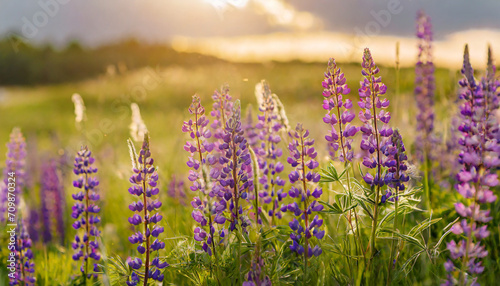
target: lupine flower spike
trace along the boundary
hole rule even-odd
[[[434,126],[434,92],[435,90],[434,69],[432,54],[432,26],[430,22],[430,17],[426,15],[423,11],[418,12],[417,25],[418,51],[417,63],[415,67],[415,97],[418,109],[417,120],[417,138],[415,139],[417,158],[421,164],[427,164],[426,160],[431,160],[434,158],[432,153],[433,145],[437,144],[436,140],[433,136]]]
[[[57,162],[53,159],[52,159],[42,164],[41,193],[41,210],[43,225],[43,241],[47,243],[53,240],[54,233],[59,239],[61,244],[64,245],[65,231],[65,215],[64,217],[65,210],[64,206],[66,206],[64,190],[60,173]]]
[[[460,97],[461,103],[460,108],[462,120],[459,130],[463,133],[459,141],[461,148],[459,159],[462,169],[457,176],[458,183],[455,188],[470,204],[465,204],[460,202],[455,204],[455,210],[463,219],[455,224],[451,230],[455,234],[467,237],[457,242],[453,239],[447,246],[452,260],[448,260],[444,266],[448,274],[447,279],[443,285],[469,285],[467,284],[478,285],[476,275],[485,271],[480,259],[486,257],[488,253],[481,241],[489,235],[486,224],[492,219],[488,205],[495,201],[497,197],[493,193],[491,189],[499,185],[498,176],[496,170],[500,164],[499,155],[500,147],[495,137],[498,127],[493,118],[489,116],[492,106],[488,104],[488,94],[483,92],[485,87],[475,80],[472,67],[470,63],[468,47],[466,45],[464,55],[464,62],[462,70],[463,78],[458,82],[461,88]],[[458,281],[453,273],[459,272]]]
[[[280,219],[282,216],[279,206],[280,203],[288,194],[282,190],[286,182],[278,175],[284,170],[284,166],[279,160],[283,153],[281,148],[277,147],[281,141],[281,137],[279,134],[283,127],[278,119],[277,106],[267,82],[262,81],[262,91],[259,109],[261,113],[258,117],[258,122],[255,127],[258,131],[259,145],[255,149],[258,159],[258,163],[261,175],[258,182],[262,185],[263,190],[258,196],[263,199],[265,204],[271,204],[267,214],[272,218],[271,223],[273,226],[275,217]],[[258,223],[262,223],[260,220]]]
[[[239,224],[242,231],[247,232],[246,228],[250,225],[250,220],[244,215],[242,202],[248,198],[248,191],[252,189],[253,181],[251,175],[247,171],[249,166],[251,166],[251,157],[248,148],[247,142],[243,135],[241,124],[241,112],[239,99],[234,104],[232,115],[227,122],[224,130],[223,141],[219,148],[222,153],[219,163],[223,166],[222,173],[220,177],[220,183],[225,189],[225,199],[230,202],[229,209],[232,215],[230,227],[230,231],[234,231]]]
[[[334,59],[330,58],[324,80],[322,83],[324,89],[323,94],[323,107],[327,112],[323,118],[324,123],[328,124],[330,129],[325,138],[328,143],[330,158],[333,160],[337,159],[344,163],[344,168],[349,168],[348,163],[351,162],[354,156],[351,145],[355,134],[359,131],[359,128],[351,124],[355,117],[354,113],[350,111],[353,105],[350,99],[343,98],[351,92],[346,83],[346,79],[344,74],[337,65]],[[360,236],[359,229],[358,216],[355,207],[349,214],[348,222],[354,235],[358,237],[358,241],[360,248],[360,252],[364,252]],[[346,173],[346,184],[352,201],[352,195],[350,179],[350,175],[348,171]],[[358,233],[356,235],[355,230],[350,218],[353,212]]]
[[[227,122],[231,116],[233,109],[233,105],[232,98],[229,93],[229,85],[223,85],[220,90],[215,90],[212,96],[213,102],[213,108],[210,114],[214,119],[210,126],[214,132],[214,138],[219,139],[215,143],[216,151],[223,140],[224,130]]]
[[[314,146],[314,140],[309,138],[309,131],[303,129],[302,125],[298,124],[295,129],[290,135],[293,139],[288,148],[290,153],[287,161],[295,170],[289,174],[289,180],[292,186],[288,193],[291,198],[299,199],[299,203],[295,202],[282,207],[282,211],[288,211],[293,213],[295,217],[289,224],[293,232],[290,235],[292,242],[290,249],[300,255],[304,255],[304,279],[306,279],[307,273],[307,261],[310,256],[318,256],[323,252],[318,244],[311,249],[311,240],[314,236],[319,241],[324,237],[325,231],[320,229],[324,221],[317,215],[313,216],[313,212],[319,212],[323,210],[323,206],[316,201],[322,194],[322,189],[316,186],[320,179],[320,175],[314,170],[320,165],[315,159],[317,156]]]
[[[168,187],[168,195],[172,198],[179,202],[181,205],[185,206],[186,204],[186,194],[183,180],[178,178],[176,175],[172,175],[172,177]]]
[[[242,122],[242,130],[243,128],[245,139],[246,137],[250,148],[254,149],[256,148],[259,142],[258,141],[258,134],[256,129],[254,125],[254,121],[252,111],[252,106],[248,105],[246,109],[246,113],[245,118]]]
[[[0,222],[4,222],[6,219],[12,223],[14,222],[17,214],[17,208],[25,182],[25,169],[26,147],[26,142],[19,128],[14,128],[10,135],[10,140],[7,144],[7,150],[5,166],[3,174],[3,178],[4,183],[0,191],[1,196],[0,201]],[[14,181],[15,188],[10,187]],[[8,208],[13,211],[9,211],[9,216],[7,213]]]
[[[362,66],[362,74],[364,77],[359,90],[360,101],[357,103],[362,110],[359,113],[359,118],[363,124],[360,128],[362,135],[360,147],[364,151],[363,165],[371,169],[375,169],[374,175],[367,171],[363,178],[366,183],[373,187],[375,192],[374,199],[372,229],[368,258],[371,258],[375,251],[376,230],[378,222],[379,204],[381,197],[380,188],[386,183],[382,177],[382,172],[383,164],[381,146],[385,145],[388,139],[393,133],[392,129],[388,125],[391,117],[389,112],[384,111],[389,105],[389,100],[379,98],[386,93],[387,88],[378,75],[380,71],[376,65],[371,55],[370,51],[367,47],[364,51]]]
[[[194,209],[192,213],[192,217],[198,224],[194,231],[194,239],[202,243],[202,249],[210,255],[215,254],[215,258],[217,259],[215,235],[216,228],[216,224],[224,225],[226,219],[223,214],[227,206],[224,196],[223,188],[219,185],[217,181],[221,175],[221,171],[213,166],[219,163],[217,159],[212,153],[215,144],[208,141],[212,136],[211,131],[207,128],[209,121],[206,117],[204,108],[199,97],[194,95],[190,106],[189,111],[193,118],[183,124],[182,131],[189,134],[191,140],[187,141],[183,148],[190,154],[186,165],[191,168],[188,179],[193,183],[189,190],[198,193],[191,203]],[[222,226],[219,235],[223,240],[227,233]]]
[[[34,257],[31,249],[32,243],[25,225],[22,219],[20,219],[17,226],[15,248],[16,270],[14,274],[14,278],[10,278],[9,285],[22,285],[31,286],[35,285],[36,279],[34,274],[35,268],[35,264],[33,260]]]
[[[398,216],[399,196],[406,188],[405,183],[409,181],[409,177],[407,174],[408,167],[406,163],[407,159],[406,151],[401,134],[397,128],[386,145],[382,146],[381,150],[386,157],[385,158],[383,164],[387,169],[384,179],[385,183],[388,187],[384,195],[382,195],[380,204],[383,204],[389,201],[395,202],[394,218],[393,223],[393,232],[397,232],[398,222]],[[397,259],[396,249],[398,248],[397,239],[394,239],[391,248],[391,252],[388,269],[387,284],[390,284],[392,270],[396,264]]]
[[[245,282],[243,282],[242,286],[271,286],[272,284],[270,279],[264,272],[264,261],[261,255],[261,240],[259,236],[256,244],[254,253],[249,272],[247,273]]]
[[[347,162],[352,160],[354,155],[351,146],[352,142],[352,138],[360,129],[350,124],[355,117],[354,113],[350,111],[353,105],[351,99],[344,99],[343,96],[349,94],[350,90],[346,83],[346,79],[343,72],[337,66],[335,61],[332,57],[328,63],[327,71],[325,73],[325,78],[322,84],[324,89],[323,94],[324,98],[323,107],[328,113],[323,117],[323,121],[330,126],[329,134],[324,137],[328,141],[330,156],[332,160],[338,158],[342,162]]]
[[[132,185],[128,191],[132,195],[139,200],[130,204],[129,208],[134,214],[128,220],[130,224],[136,227],[137,232],[133,234],[129,237],[129,241],[133,244],[137,244],[137,250],[141,256],[143,254],[144,261],[138,257],[129,257],[127,260],[128,265],[132,268],[131,276],[128,278],[127,285],[131,286],[136,285],[142,280],[145,286],[150,282],[150,279],[162,282],[164,278],[161,270],[168,266],[168,262],[161,262],[159,251],[165,248],[165,243],[159,238],[160,234],[164,232],[164,228],[157,224],[164,218],[156,211],[161,207],[162,203],[155,197],[159,194],[158,181],[158,174],[154,166],[154,161],[151,156],[149,140],[149,134],[145,132],[143,144],[139,154],[137,154],[130,139],[128,141],[133,163],[133,175],[129,178]],[[144,271],[141,270],[144,265]]]
[[[242,233],[248,233],[247,227],[249,227],[251,223],[248,217],[248,209],[243,202],[248,202],[249,196],[249,192],[254,190],[253,179],[252,161],[248,144],[243,134],[241,119],[241,112],[240,101],[236,100],[233,107],[232,116],[227,120],[222,139],[223,143],[219,147],[221,154],[219,162],[222,167],[222,171],[219,181],[225,192],[224,197],[229,202],[229,209],[231,216],[229,230],[234,233],[238,240],[238,259],[237,268],[240,272],[240,281],[244,280],[241,273],[241,241]]]
[[[79,177],[73,181],[73,186],[80,190],[73,194],[72,198],[76,201],[72,209],[72,218],[76,220],[73,224],[73,228],[80,232],[75,235],[75,239],[72,246],[76,253],[72,256],[73,260],[78,261],[82,260],[82,264],[80,270],[85,278],[96,277],[99,270],[97,262],[100,260],[99,245],[97,239],[100,233],[96,225],[100,222],[99,212],[101,208],[96,204],[100,197],[96,190],[99,182],[95,176],[97,169],[92,165],[95,161],[87,147],[82,147],[76,156],[74,164],[74,173]],[[94,261],[92,265],[90,259]]]

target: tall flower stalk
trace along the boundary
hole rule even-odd
[[[97,168],[93,167],[94,159],[87,147],[82,147],[76,155],[73,172],[79,177],[72,182],[74,187],[81,190],[71,196],[76,201],[72,209],[72,218],[76,220],[73,224],[74,229],[83,233],[77,233],[71,247],[77,252],[72,256],[73,260],[78,261],[82,260],[82,265],[80,269],[85,280],[93,276],[97,277],[96,273],[100,270],[97,263],[100,259],[99,246],[97,239],[100,233],[96,225],[100,222],[100,217],[97,215],[101,208],[96,204],[100,197],[95,188],[99,185],[99,181],[92,175],[97,173]],[[92,266],[92,270],[88,269],[91,257],[95,262]]]
[[[262,246],[261,237],[259,236],[255,245],[255,249],[250,267],[250,271],[247,273],[245,282],[243,282],[242,286],[270,286],[272,285],[271,281],[269,277],[265,275],[264,266],[264,260],[262,257]]]
[[[194,231],[194,239],[202,243],[202,249],[211,256],[213,252],[215,257],[217,277],[220,276],[217,250],[216,245],[218,245],[215,236],[216,228],[216,224],[224,225],[226,218],[223,213],[227,206],[225,193],[218,181],[221,175],[221,171],[214,166],[218,163],[217,157],[211,152],[214,150],[214,143],[207,141],[212,137],[212,133],[208,128],[209,121],[205,115],[205,110],[198,95],[194,95],[188,112],[194,117],[183,123],[182,131],[189,134],[191,140],[187,141],[183,148],[190,154],[187,164],[191,169],[189,172],[189,179],[192,183],[190,190],[198,193],[191,203],[194,209],[192,213],[192,217],[198,224]],[[219,234],[220,238],[224,239],[227,233],[222,226]]]
[[[32,245],[32,241],[30,237],[24,222],[21,218],[18,221],[16,232],[15,250],[16,266],[16,270],[14,274],[14,278],[10,278],[9,285],[21,285],[30,286],[35,285],[36,279],[34,276],[35,264],[33,260],[34,256],[31,249]]]
[[[224,134],[222,138],[223,142],[219,147],[222,154],[219,162],[222,166],[222,172],[220,178],[220,184],[225,188],[225,198],[229,203],[229,210],[231,214],[230,223],[230,231],[234,232],[238,240],[238,263],[237,268],[240,274],[240,284],[242,280],[241,269],[241,242],[243,232],[248,233],[247,227],[251,226],[250,220],[244,211],[243,204],[248,198],[248,192],[253,189],[253,185],[252,173],[247,171],[251,168],[251,157],[246,139],[243,135],[241,120],[241,111],[239,99],[234,103],[232,115],[226,123]]]
[[[181,205],[185,206],[186,204],[186,194],[183,180],[178,178],[178,176],[174,175],[172,175],[172,177],[169,183],[168,188],[168,195],[172,198],[179,202]]]
[[[347,169],[354,156],[351,145],[355,134],[359,131],[358,127],[351,125],[351,123],[354,119],[355,115],[351,110],[353,106],[351,99],[344,99],[343,96],[349,94],[350,90],[346,83],[345,75],[337,65],[335,59],[330,58],[322,85],[324,89],[323,94],[323,107],[327,112],[323,118],[324,123],[328,124],[330,128],[329,132],[325,137],[329,147],[330,157],[333,160],[337,159],[344,163],[344,168]],[[360,253],[365,257],[364,249],[362,244],[356,208],[350,211],[347,220],[350,226],[354,236],[358,239]],[[350,199],[353,199],[349,172],[347,170],[346,175],[347,187]],[[352,223],[352,213],[354,213],[357,234]]]
[[[54,234],[59,238],[61,244],[64,244],[65,232],[65,218],[64,214],[65,199],[64,189],[61,177],[57,162],[53,159],[52,159],[42,164],[41,189],[41,210],[43,225],[43,234],[42,236],[44,243],[52,242]]]
[[[371,186],[374,192],[373,216],[368,257],[370,260],[370,269],[373,270],[372,264],[373,256],[376,250],[376,236],[378,223],[379,207],[381,196],[381,188],[385,183],[382,177],[383,165],[381,148],[393,133],[392,129],[388,125],[391,117],[389,112],[384,111],[389,105],[389,100],[379,98],[386,93],[387,87],[382,83],[381,79],[378,75],[380,71],[376,65],[371,55],[370,51],[367,47],[364,51],[362,66],[362,75],[365,77],[361,84],[359,91],[360,100],[358,104],[362,110],[359,113],[359,118],[363,124],[360,128],[362,135],[360,147],[364,152],[363,163],[364,166],[375,170],[374,174],[367,172],[363,178],[365,182]]]
[[[382,151],[386,157],[384,161],[384,166],[388,168],[384,178],[385,184],[389,187],[381,199],[381,204],[389,200],[394,201],[395,205],[393,225],[393,233],[396,233],[398,226],[398,211],[400,193],[406,189],[405,183],[409,181],[409,177],[407,174],[408,167],[406,163],[407,159],[408,159],[402,137],[397,128],[385,146],[382,147]],[[399,240],[393,239],[391,247],[391,251],[388,269],[387,284],[390,285],[392,269],[395,267],[396,263],[395,255]]]
[[[489,235],[486,224],[491,220],[490,211],[486,207],[497,199],[491,189],[499,184],[498,177],[496,171],[500,162],[498,158],[500,147],[496,139],[496,132],[498,132],[498,122],[491,112],[498,108],[497,99],[492,98],[493,94],[484,91],[489,89],[475,79],[469,57],[468,45],[464,53],[464,62],[462,70],[463,78],[459,82],[461,89],[460,97],[461,103],[460,107],[462,122],[459,128],[463,136],[459,141],[461,148],[459,159],[462,168],[457,177],[458,182],[455,188],[467,201],[468,205],[460,202],[455,204],[455,210],[463,219],[455,224],[452,228],[452,232],[458,235],[463,235],[467,238],[457,242],[453,240],[447,244],[447,248],[450,252],[450,257],[457,262],[449,260],[445,263],[445,268],[449,273],[445,285],[460,285],[477,284],[475,275],[482,273],[484,269],[480,259],[486,257],[489,253],[480,242]],[[459,272],[458,282],[454,277],[453,272]],[[488,69],[490,73],[494,68],[489,65]],[[487,72],[487,76],[492,74]]]
[[[258,163],[261,175],[258,181],[262,186],[263,190],[258,196],[263,199],[265,204],[271,204],[267,213],[271,218],[271,225],[275,224],[275,217],[279,219],[282,217],[279,204],[288,194],[282,191],[286,181],[280,178],[279,174],[284,170],[284,166],[279,160],[283,153],[281,148],[277,147],[281,140],[279,133],[283,127],[278,120],[277,106],[267,82],[261,81],[262,91],[260,95],[260,102],[259,109],[261,113],[258,117],[258,121],[255,127],[258,131],[259,144],[255,149],[258,159]]]
[[[130,224],[136,227],[137,232],[129,237],[129,241],[133,244],[137,244],[137,251],[144,257],[144,264],[142,259],[137,257],[129,257],[127,260],[128,265],[132,268],[132,272],[127,282],[128,286],[137,285],[142,280],[144,286],[148,285],[150,279],[162,282],[165,276],[160,271],[169,265],[167,262],[161,262],[159,252],[160,250],[165,248],[165,243],[159,239],[159,235],[164,232],[164,228],[158,225],[163,217],[156,211],[161,207],[162,203],[155,197],[159,194],[158,181],[158,176],[150,150],[149,134],[145,133],[141,151],[137,154],[133,144],[130,139],[128,142],[131,154],[133,169],[133,175],[129,178],[132,185],[129,189],[129,193],[139,200],[129,204],[129,209],[135,213],[128,220]],[[140,270],[144,266],[144,271]]]
[[[210,126],[212,129],[214,134],[213,135],[215,139],[219,139],[215,143],[216,151],[223,138],[224,134],[224,130],[227,122],[231,116],[233,109],[233,103],[232,98],[229,93],[229,85],[223,85],[219,90],[215,90],[212,96],[213,101],[214,101],[210,115],[214,118]]]
[[[21,196],[23,187],[24,187],[26,174],[25,175],[26,144],[25,140],[19,128],[14,128],[11,133],[9,142],[7,144],[7,151],[4,171],[3,176],[4,185],[0,191],[1,195],[0,202],[0,222],[4,222],[6,219],[10,221],[15,221],[17,210]],[[7,211],[9,208],[9,215],[7,215]],[[13,183],[14,188],[10,187]]]
[[[430,21],[430,17],[426,15],[423,11],[419,11],[417,21],[418,54],[417,59],[417,63],[415,67],[415,88],[414,92],[418,110],[417,119],[417,136],[415,141],[417,158],[424,167],[424,184],[427,207],[430,211],[431,207],[430,177],[431,163],[435,158],[432,153],[433,148],[438,143],[433,133],[434,129],[434,97],[435,85],[434,72],[435,68],[433,64],[432,51],[432,26]]]
[[[319,212],[323,210],[323,206],[316,201],[322,194],[322,189],[316,186],[321,177],[315,170],[320,164],[314,159],[318,156],[314,146],[314,140],[309,138],[309,131],[304,129],[301,124],[298,124],[293,132],[291,132],[292,141],[288,147],[290,154],[286,161],[295,169],[289,175],[289,180],[292,186],[288,193],[290,197],[299,199],[301,206],[296,202],[289,204],[285,210],[292,212],[295,216],[289,225],[293,232],[289,235],[292,241],[291,250],[304,257],[304,285],[306,285],[307,277],[308,260],[312,255],[318,256],[323,252],[318,243],[311,249],[311,240],[313,236],[319,241],[324,237],[325,231],[320,229],[324,221],[315,215],[313,219],[313,212]]]

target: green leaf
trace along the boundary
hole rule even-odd
[[[414,237],[408,235],[402,234],[394,230],[385,228],[386,229],[381,229],[377,232],[385,232],[390,233],[399,237],[403,240],[418,247],[423,250],[425,247],[419,240]]]
[[[333,165],[334,164],[330,163],[330,167],[329,165],[326,169],[322,169],[321,172],[321,176],[320,183],[329,183],[336,182],[340,179],[339,178],[337,171]]]

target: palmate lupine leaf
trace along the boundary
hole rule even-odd
[[[408,234],[408,235],[412,236],[416,236],[421,233],[432,225],[440,221],[442,219],[440,218],[434,219],[428,218],[430,219],[425,220],[422,222],[413,227]]]
[[[424,245],[416,238],[412,236],[399,233],[399,232],[392,230],[394,229],[382,228],[384,229],[379,229],[377,232],[378,234],[383,233],[389,233],[399,237],[403,240],[421,249],[426,249],[425,245]],[[383,237],[377,236],[380,238],[385,238]]]
[[[350,167],[349,163],[344,170],[339,175],[336,169],[332,163],[329,164],[331,165],[320,171],[321,175],[320,183],[331,183],[336,182],[341,180],[341,179],[350,168]]]
[[[330,204],[324,201],[319,201],[320,203],[321,204],[325,206],[325,208],[322,212],[322,213],[333,214],[337,214],[339,215],[348,212],[358,206],[358,204],[349,204],[349,206],[345,207],[346,204],[342,203],[339,204],[339,200],[338,197],[342,197],[345,199],[349,197],[347,196],[342,194],[340,195],[336,195],[334,200],[336,201],[332,204]]]
[[[116,255],[111,257],[103,257],[102,260],[103,264],[99,266],[105,271],[105,273],[109,280],[110,285],[114,286],[115,285],[124,285],[126,282],[129,275],[129,266],[122,260],[120,256]]]
[[[440,246],[446,237],[447,236],[449,235],[451,231],[451,227],[457,222],[458,222],[460,218],[457,217],[454,221],[448,224],[443,230],[444,231],[445,231],[442,236],[441,236],[439,240],[434,246],[434,251],[437,251],[439,255],[439,252]]]

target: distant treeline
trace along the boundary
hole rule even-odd
[[[0,41],[0,85],[22,85],[45,84],[79,80],[117,70],[132,69],[148,66],[164,66],[174,64],[184,65],[209,63],[221,60],[211,57],[197,54],[179,53],[166,45],[140,43],[135,40],[129,40],[107,45],[92,49],[83,48],[79,43],[73,42],[63,49],[53,47],[49,45],[39,46],[31,45],[16,38],[6,38]]]

